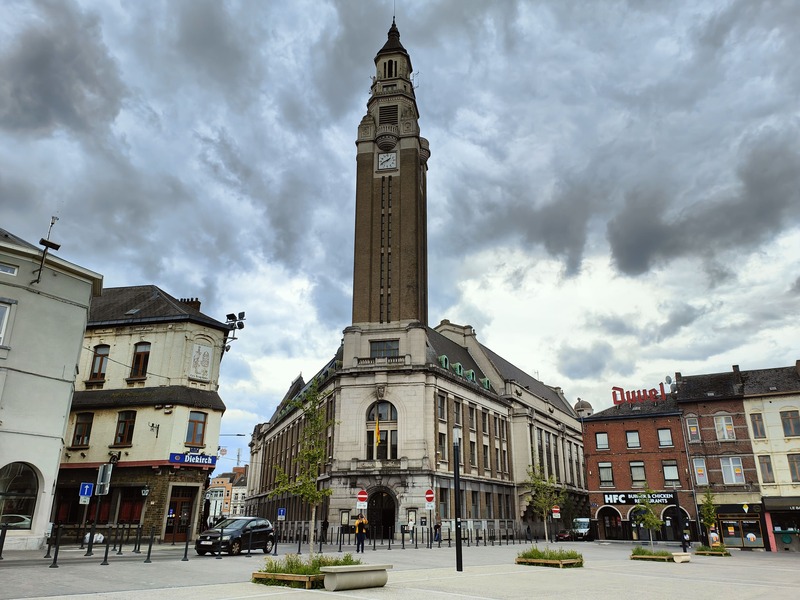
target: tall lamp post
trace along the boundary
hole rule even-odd
[[[456,571],[459,572],[463,571],[462,556],[461,514],[460,470],[460,456],[461,426],[456,423],[453,427],[453,444],[454,466],[455,504],[455,518],[456,544],[455,548],[456,558]]]

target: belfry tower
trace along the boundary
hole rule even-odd
[[[427,326],[427,277],[426,182],[427,160],[430,155],[428,141],[420,136],[410,57],[400,41],[400,35],[393,19],[386,42],[374,59],[376,70],[365,115],[358,128],[353,299],[353,325],[401,323],[416,321]]]

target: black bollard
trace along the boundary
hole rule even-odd
[[[372,535],[373,543],[373,551],[376,551],[376,539],[375,530],[373,526],[373,537]]]
[[[251,557],[252,535],[252,529],[250,529],[248,533],[248,547],[246,557],[249,558]]]
[[[136,538],[134,544],[134,548],[133,553],[140,554],[141,552],[141,545],[142,527],[141,523],[137,528]]]
[[[319,553],[322,554],[323,550],[323,544],[322,529],[320,529],[319,548]]]
[[[277,556],[277,548],[279,539],[279,535],[275,534],[274,536],[273,551],[273,556]]]
[[[388,538],[388,550],[391,550],[392,536],[392,531],[390,527]]]
[[[401,549],[405,550],[405,531],[401,526]]]
[[[302,535],[302,530],[300,530],[297,537],[298,537],[298,548],[297,555],[299,556],[301,555]],[[312,551],[313,553],[313,548]]]
[[[93,550],[92,552],[93,547],[94,539],[96,528],[96,519],[92,524],[89,534],[88,540],[87,551],[83,556],[93,556]]]
[[[101,566],[106,566],[110,563],[108,563],[108,559],[110,544],[110,535],[106,536],[105,545],[104,559],[101,563]]]
[[[147,555],[145,560],[144,563],[151,563],[151,553],[154,540],[154,531],[155,531],[154,527],[151,527],[151,530],[149,539]]]
[[[414,541],[414,545],[415,549],[418,549],[418,534],[415,529],[416,528],[412,527],[412,531],[411,535],[412,535]]]
[[[448,527],[448,548],[452,547],[451,546],[451,531]]]
[[[53,561],[49,568],[58,568],[57,562],[60,543],[61,530],[60,525],[57,525],[56,530],[55,550],[54,551]]]
[[[187,530],[186,540],[185,541],[184,555],[181,561],[188,561],[188,559],[189,535]]]
[[[123,554],[122,550],[124,538],[124,532],[125,530],[124,523],[121,528],[120,530],[118,525],[119,532],[118,547],[116,555],[120,556],[121,555]]]
[[[342,528],[340,526],[338,533],[339,543],[338,552],[340,553],[342,552],[342,548],[343,532]]]

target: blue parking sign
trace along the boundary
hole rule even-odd
[[[286,508],[282,507],[281,507],[277,509],[277,520],[280,521],[284,521],[286,518]]]

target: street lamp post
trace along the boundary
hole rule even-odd
[[[456,555],[456,571],[459,572],[463,571],[462,554],[461,515],[460,469],[460,447],[461,429],[460,425],[456,423],[453,427],[453,444],[454,466],[455,504],[455,521],[456,543],[455,549]]]

